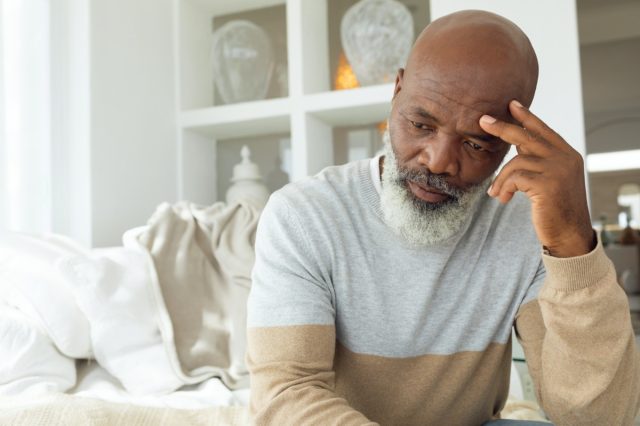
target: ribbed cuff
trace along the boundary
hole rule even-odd
[[[546,286],[556,290],[565,291],[570,291],[583,289],[595,284],[603,279],[611,266],[611,262],[604,252],[599,231],[597,234],[597,245],[591,252],[580,256],[568,258],[558,258],[543,253],[542,257],[546,272]]]

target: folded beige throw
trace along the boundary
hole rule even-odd
[[[110,426],[114,425],[139,426],[187,425],[202,426],[243,426],[248,425],[248,412],[245,407],[235,406],[223,406],[197,410],[185,410],[161,407],[147,407],[135,405],[115,403],[64,394],[52,394],[36,398],[25,396],[0,399],[0,425],[25,426],[50,426],[54,425],[77,426]]]

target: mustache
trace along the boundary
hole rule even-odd
[[[417,171],[398,165],[398,181],[404,186],[406,186],[408,181],[431,187],[443,193],[456,200],[460,198],[465,192],[464,190],[449,183],[449,182],[445,174],[434,174],[427,171]]]

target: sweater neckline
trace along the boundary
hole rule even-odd
[[[361,182],[364,182],[363,194],[366,201],[373,209],[376,216],[384,223],[384,216],[382,211],[380,199],[381,193],[381,178],[379,166],[379,162],[382,155],[381,154],[361,163],[360,174]]]

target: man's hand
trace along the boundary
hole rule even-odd
[[[532,205],[532,220],[539,240],[554,257],[570,257],[582,255],[591,251],[595,246],[594,232],[591,225],[586,196],[583,159],[565,140],[551,129],[546,124],[515,100],[509,104],[510,113],[522,126],[501,121],[487,115],[482,116],[479,122],[483,130],[516,147],[518,155],[506,164],[498,175],[487,193],[504,203],[508,202],[516,191],[523,191],[529,198]]]

